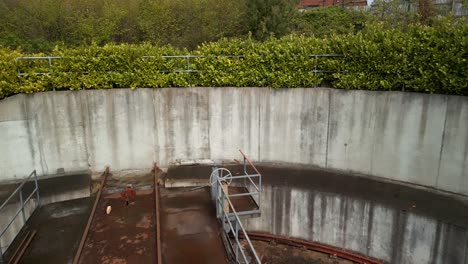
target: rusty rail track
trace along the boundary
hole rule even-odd
[[[78,264],[88,233],[95,214],[96,209],[99,201],[106,182],[108,174],[109,174],[109,167],[106,167],[105,171],[102,178],[100,185],[99,190],[96,197],[92,210],[88,219],[88,221],[84,231],[77,251],[74,258],[73,263],[74,264]]]
[[[31,231],[27,231],[24,237],[12,255],[9,261],[8,260],[8,264],[15,264],[19,263],[23,256],[30,243],[31,243],[37,232],[38,231],[35,230]]]
[[[157,263],[162,264],[161,240],[160,226],[159,207],[159,168],[155,162],[154,164],[154,181],[155,205],[155,210],[156,230],[156,244],[157,250],[156,248],[157,254]]]
[[[20,262],[26,250],[29,246],[35,236],[37,232],[38,231],[34,230],[30,233],[28,233],[28,234],[24,241],[22,241],[23,247],[22,245],[21,249],[15,259],[14,259],[9,263],[16,264],[20,263]]]
[[[297,247],[307,248],[307,249],[324,253],[344,259],[352,261],[356,263],[365,264],[383,264],[383,262],[379,260],[367,257],[343,250],[327,246],[317,243],[298,239],[287,237],[257,232],[248,232],[249,239],[269,242],[273,241],[279,244],[282,244]]]

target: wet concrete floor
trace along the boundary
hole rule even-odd
[[[176,188],[166,189],[160,188],[161,220],[161,234],[163,263],[180,264],[188,263],[197,264],[219,264],[228,263],[227,258],[221,237],[221,232],[216,218],[215,207],[210,198],[209,188],[204,188],[190,191],[190,188]]]
[[[19,234],[6,254],[7,260],[12,252],[17,246],[28,230],[38,230],[36,235],[27,249],[20,263],[29,264],[57,264],[72,263],[77,248],[88,219],[94,199],[90,198],[83,198],[49,204],[38,208],[28,221],[26,225]]]
[[[85,244],[79,263],[86,264],[96,263],[109,264],[132,263],[136,264],[143,263],[156,263],[155,200],[154,191],[152,190],[137,190],[135,198],[131,199],[128,206],[120,193],[108,194],[103,194],[98,204]],[[111,210],[110,215],[106,213],[106,206],[111,206]]]

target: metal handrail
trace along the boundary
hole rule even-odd
[[[257,174],[261,174],[255,166],[251,161],[243,152],[240,148],[239,151],[243,156],[244,158],[244,172],[247,174],[245,161],[247,161],[252,167],[255,171]]]
[[[186,59],[186,69],[164,70],[159,71],[162,73],[168,73],[172,72],[177,73],[192,73],[199,72],[199,70],[193,69],[192,64],[190,64],[190,59],[205,58],[235,58],[239,61],[241,58],[245,58],[245,55],[216,55],[212,56],[202,55],[192,55],[163,55],[159,56],[149,55],[142,56],[141,58],[146,59],[156,58],[171,59],[178,59],[176,58]],[[27,56],[23,57],[17,57],[16,60],[48,60],[49,66],[49,72],[34,73],[39,76],[42,75],[49,75],[53,69],[52,62],[54,60],[58,60],[63,59],[63,57],[57,56]],[[293,57],[304,57],[315,58],[316,60],[321,57],[344,57],[344,54],[307,54],[309,55],[294,54]],[[317,62],[316,62],[312,71],[315,75],[318,73],[331,73],[336,71],[325,70],[321,70],[317,69]],[[18,67],[18,76],[24,76],[25,74]]]
[[[239,248],[243,259],[245,263],[249,263],[249,262],[244,249],[240,243],[239,238],[239,228],[242,233],[245,240],[246,240],[255,260],[255,262],[261,264],[261,262],[246,231],[242,224],[238,215],[233,205],[225,191],[223,187],[223,184],[219,178],[217,180],[217,188],[221,190],[221,195],[217,197],[217,216],[221,215],[223,226],[226,222],[233,234],[237,244],[235,254],[236,262],[239,262],[239,258],[238,254]],[[229,206],[229,211],[233,210],[231,214],[225,211],[225,201],[227,201]],[[232,224],[231,219],[234,215],[235,227]],[[234,246],[228,238],[228,240],[232,248]],[[228,233],[225,228],[224,231],[228,237]]]
[[[22,212],[22,218],[25,225],[27,220],[25,213],[24,208],[26,204],[30,201],[35,193],[37,197],[37,201],[36,206],[34,210],[40,205],[40,200],[39,189],[36,170],[34,170],[11,194],[0,207],[0,212],[5,208],[8,203],[15,195],[15,194],[19,192],[19,197],[21,206],[16,212],[8,224],[4,227],[0,233],[0,261],[3,261],[3,252],[2,248],[7,248],[12,244],[2,247],[1,242],[2,237],[11,225],[16,219],[20,212]],[[23,195],[22,188],[29,180],[34,174],[35,187],[29,196],[23,201]]]
[[[253,163],[240,148],[239,151],[242,155],[244,159],[243,162],[243,166],[245,175],[250,176],[248,178],[252,184],[259,194],[258,205],[260,209],[261,203],[261,197],[260,197],[262,190],[262,179],[261,174]],[[249,175],[247,171],[247,163],[251,166],[256,173],[257,174],[251,174]],[[251,178],[257,176],[258,174],[258,185],[256,185]]]

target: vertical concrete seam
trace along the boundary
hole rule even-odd
[[[331,91],[329,88],[328,93],[328,109],[327,126],[327,130],[326,145],[325,162],[325,168],[328,168],[328,157],[329,145],[330,129],[330,125],[331,107]]]
[[[435,233],[434,242],[431,249],[430,263],[432,264],[436,264],[437,262],[437,256],[439,252],[440,243],[441,243],[442,224],[440,221],[437,221],[437,224]]]
[[[393,233],[391,241],[392,248],[392,252],[390,257],[391,259],[390,263],[399,263],[401,262],[404,240],[405,230],[407,223],[407,217],[408,219],[407,211],[403,210],[398,210],[395,221],[396,225],[395,226],[396,229],[393,230]]]
[[[158,163],[160,167],[162,161],[158,160],[155,159],[157,159],[156,148],[157,148],[155,139],[157,136],[157,130],[156,113],[155,106],[156,108],[155,99],[155,93],[159,90],[155,89],[147,88],[150,89],[151,89],[152,105],[153,118],[152,119],[153,121],[152,138],[153,161]]]
[[[368,174],[371,175],[376,175],[374,174],[373,173],[373,165],[375,150],[375,144],[377,121],[377,117],[376,119],[375,113],[377,113],[376,108],[378,107],[377,104],[377,100],[375,100],[374,103],[374,116],[373,121],[372,136],[372,140],[371,145],[372,143],[372,149],[370,163],[370,170]],[[386,103],[388,98],[389,97],[387,97],[385,99]],[[380,117],[380,110],[378,113]],[[374,98],[376,98],[375,96]],[[387,93],[386,95],[387,96]]]
[[[347,228],[347,226],[349,214],[348,211],[348,198],[345,198],[341,200],[340,210],[343,212],[344,210],[344,213],[341,213],[341,216],[339,220],[342,223],[338,224],[340,225],[340,229],[342,229],[341,233],[342,235],[342,248],[346,248],[347,236],[346,238],[348,226]]]
[[[211,109],[210,105],[211,97],[211,93],[212,89],[209,89],[207,95],[207,103],[206,108],[207,106],[207,132],[208,148],[208,157],[212,159],[214,158],[211,155],[211,113],[210,109]]]
[[[40,165],[42,170],[42,174],[44,175],[49,173],[49,169],[45,157],[44,148],[44,144],[42,140],[43,138],[41,132],[37,129],[38,125],[38,109],[34,109],[33,114],[31,121],[35,124],[35,128],[37,144],[39,155]],[[30,108],[28,106],[27,111],[27,117],[29,121],[30,116],[29,113]],[[39,95],[37,95],[30,95],[34,98],[35,97]],[[30,126],[28,121],[28,123],[28,127],[30,130]],[[30,133],[32,133],[31,130]]]
[[[435,185],[435,186],[433,187],[438,188],[439,183],[440,171],[442,159],[444,144],[445,137],[446,131],[446,126],[448,111],[449,104],[448,103],[448,96],[445,96],[446,109],[444,123],[442,134],[442,138],[440,150],[439,154],[439,158],[437,175]]]
[[[260,155],[261,147],[261,109],[262,101],[264,97],[262,96],[259,96],[258,106],[258,141],[257,139],[258,148],[257,153],[258,157],[258,161],[261,161],[261,153]],[[260,95],[264,92],[264,89],[260,89]],[[267,89],[268,92],[268,96],[270,96],[270,88]]]
[[[89,126],[88,126],[90,122],[89,117],[89,106],[87,102],[87,92],[83,92],[83,93],[79,92],[80,101],[82,109],[82,119],[83,123],[82,125],[84,136],[84,144],[85,150],[86,162],[89,170],[91,168],[90,159],[89,149],[88,140],[88,134],[87,130]],[[85,99],[82,98],[84,97]]]
[[[468,264],[468,234],[467,232],[466,239],[465,249],[464,256],[464,264]]]
[[[369,211],[368,215],[367,232],[366,246],[365,250],[366,254],[370,256],[371,255],[372,235],[373,228],[374,210],[375,204],[372,202],[374,201],[370,201]]]
[[[28,144],[31,149],[32,159],[33,166],[35,167],[35,156],[36,150],[35,152],[34,144],[32,140],[31,133],[31,127],[30,122],[28,109],[26,104],[27,98],[25,94],[23,97],[22,95],[23,104],[23,108],[26,120],[27,131],[28,137]]]

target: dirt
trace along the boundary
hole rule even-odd
[[[267,242],[261,241],[252,241],[253,245],[257,252],[257,253],[263,264],[278,264],[282,263],[295,264],[354,264],[354,262],[342,259],[322,253],[302,248]]]

